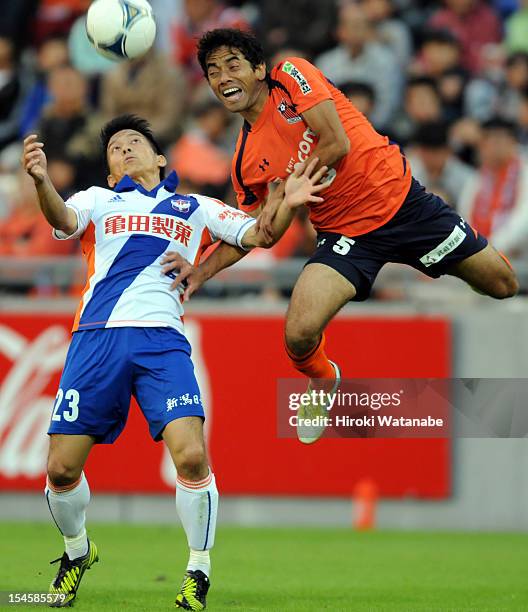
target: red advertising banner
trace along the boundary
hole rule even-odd
[[[311,446],[301,445],[297,440],[278,437],[276,411],[277,379],[295,376],[283,350],[283,318],[278,316],[193,316],[186,319],[186,331],[193,348],[193,358],[207,413],[206,425],[210,456],[220,490],[223,494],[350,496],[357,482],[365,478],[373,479],[383,496],[414,496],[441,499],[450,493],[450,444],[446,439],[324,439]],[[70,336],[71,317],[56,315],[0,313],[0,490],[43,490],[48,439],[46,433]],[[346,378],[441,378],[450,376],[450,325],[446,319],[411,317],[385,318],[343,318],[332,322],[327,334],[328,355],[340,364]],[[86,470],[93,492],[130,492],[158,493],[174,491],[174,469],[162,443],[153,443],[138,407],[133,402],[126,430],[113,446],[96,446],[87,463]]]

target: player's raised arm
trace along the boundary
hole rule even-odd
[[[328,170],[326,165],[315,171],[319,160],[315,158],[309,163],[299,164],[287,181],[280,184],[270,193],[270,198],[279,200],[280,204],[272,225],[273,240],[271,242],[255,222],[250,224],[238,243],[243,249],[223,241],[208,258],[198,266],[193,265],[177,252],[167,252],[161,262],[164,266],[162,273],[167,274],[174,271],[179,271],[171,286],[173,290],[183,284],[185,288],[183,296],[185,302],[209,279],[222,270],[237,262],[251,249],[257,247],[269,248],[280,239],[290,224],[298,207],[309,202],[320,202],[324,199],[315,195],[329,186],[329,182],[319,183]],[[232,213],[241,215],[237,210]],[[243,231],[244,223],[240,229]]]
[[[350,143],[347,135],[337,111],[333,100],[324,100],[302,113],[303,118],[308,125],[310,129],[318,135],[319,139],[311,158],[318,157],[321,164],[330,167],[335,166],[341,159],[347,155],[350,149]]]
[[[37,136],[33,134],[28,136],[24,141],[24,147],[21,161],[25,171],[33,178],[36,188],[38,196],[39,204],[44,215],[52,227],[63,232],[68,235],[73,234],[77,229],[78,222],[77,216],[74,211],[66,206],[63,200],[55,189],[51,181],[47,172],[47,160],[43,149],[44,144],[37,141]]]
[[[323,198],[315,195],[329,186],[330,181],[319,183],[329,169],[326,165],[322,166],[315,172],[320,160],[315,156],[309,163],[298,164],[292,175],[284,182],[277,186],[275,190],[270,194],[270,198],[280,200],[280,205],[271,225],[272,241],[270,242],[263,229],[254,224],[248,229],[242,238],[241,243],[244,248],[250,248],[259,247],[268,248],[277,242],[282,236],[291,223],[297,209],[304,204],[323,202]]]
[[[193,294],[208,280],[222,270],[232,265],[244,257],[249,252],[222,241],[211,255],[202,263],[198,266],[193,265],[181,255],[175,251],[168,251],[161,260],[163,274],[168,274],[172,272],[178,273],[171,285],[171,290],[175,290],[182,284],[185,288],[183,294],[184,301],[188,301]]]
[[[317,159],[317,163],[329,169],[327,186],[329,186],[335,175],[333,168],[341,159],[347,155],[350,149],[350,142],[338,114],[333,100],[324,100],[302,113],[305,121],[311,130],[317,135],[319,139],[312,155],[308,158],[307,162]],[[275,217],[279,209],[276,201],[270,200],[263,208],[262,213],[259,217],[257,227],[269,241],[273,235],[273,226]]]

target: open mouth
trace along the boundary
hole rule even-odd
[[[232,87],[228,88],[222,92],[223,97],[230,100],[230,101],[234,101],[239,100],[242,96],[243,93],[241,88],[236,87]]]

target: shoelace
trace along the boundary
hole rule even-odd
[[[68,567],[68,563],[71,563],[68,557],[63,554],[63,556],[56,559],[50,562],[50,564],[54,564],[60,561],[61,562],[61,566],[57,575],[53,583],[56,588],[61,588],[67,574],[74,567]],[[67,563],[62,564],[63,559]],[[68,581],[67,584],[69,586]]]
[[[190,597],[195,598],[198,584],[196,579],[187,576],[182,587],[182,592],[186,598]]]

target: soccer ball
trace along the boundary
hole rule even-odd
[[[156,28],[151,6],[147,0],[95,0],[90,6],[87,13],[86,28],[88,38],[99,54],[116,61],[135,58],[145,54],[151,47],[155,38]]]

